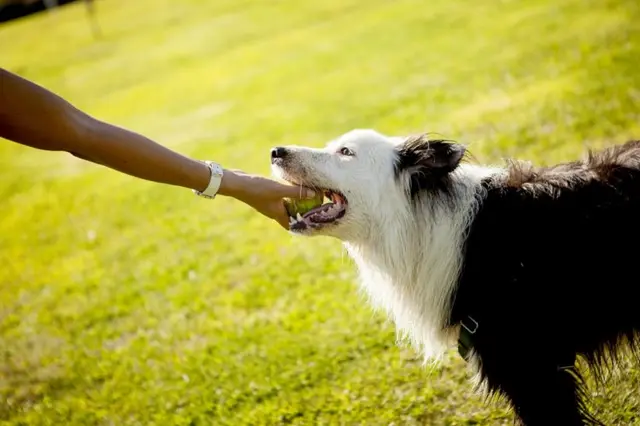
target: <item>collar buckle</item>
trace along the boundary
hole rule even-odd
[[[469,315],[460,322],[461,327],[458,342],[458,351],[462,358],[468,361],[469,359],[469,353],[473,347],[472,337],[477,331],[479,327],[478,322]],[[470,322],[466,323],[468,319]]]
[[[463,328],[472,335],[476,333],[478,329],[479,325],[477,321],[470,316],[466,316],[468,317],[464,319],[460,323]],[[465,322],[466,319],[470,320],[472,323],[470,328]]]

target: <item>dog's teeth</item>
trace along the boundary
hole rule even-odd
[[[296,223],[296,219],[291,216],[289,216],[289,225],[291,225],[295,223]]]
[[[299,221],[303,221],[303,218],[300,213],[297,213],[296,219]]]

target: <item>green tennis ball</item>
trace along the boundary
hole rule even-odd
[[[324,198],[322,192],[316,192],[315,197],[310,199],[297,199],[285,198],[284,203],[287,211],[290,216],[295,217],[297,216],[297,214],[303,215],[305,214],[314,208],[322,205]]]

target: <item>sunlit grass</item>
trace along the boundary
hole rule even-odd
[[[158,424],[297,424],[510,425],[513,417],[500,403],[487,405],[473,392],[465,366],[453,352],[441,368],[426,369],[411,349],[397,346],[393,327],[358,294],[354,268],[336,240],[294,238],[236,201],[196,199],[189,191],[134,180],[66,155],[33,151],[7,142],[0,144],[0,263],[0,419],[8,424]],[[376,1],[336,0],[309,2],[105,0],[96,4],[103,37],[95,40],[82,4],[0,26],[0,64],[51,89],[97,117],[140,132],[193,157],[216,160],[232,168],[268,174],[268,148],[283,143],[318,145],[354,127],[372,127],[390,135],[431,131],[467,144],[477,160],[496,163],[508,154],[545,163],[577,157],[587,146],[601,146],[640,136],[640,26],[640,6],[634,1],[549,0],[464,2]],[[607,425],[638,425],[640,371],[631,365],[604,392],[596,393],[595,407]]]

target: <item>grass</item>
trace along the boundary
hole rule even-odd
[[[187,191],[136,180],[62,154],[34,151],[7,142],[0,144],[0,395],[0,423],[10,425],[265,425],[270,424],[357,425],[507,425],[514,417],[500,401],[487,404],[472,390],[466,365],[452,352],[439,368],[425,368],[411,348],[397,344],[392,323],[371,309],[357,291],[355,269],[336,240],[294,238],[239,203],[228,200],[202,201]],[[0,26],[0,56],[3,66],[50,88],[97,117],[139,131],[183,153],[267,175],[269,147],[284,143],[318,145],[354,127],[372,127],[391,135],[429,130],[468,144],[478,161],[497,162],[507,155],[547,163],[578,157],[586,147],[597,147],[640,137],[640,26],[640,5],[634,0],[489,0],[481,2],[348,0],[259,2],[244,0],[194,1],[109,0],[96,3],[103,37],[94,40],[82,3]],[[602,390],[593,389],[594,409],[608,425],[640,425],[640,367],[630,364]]]

